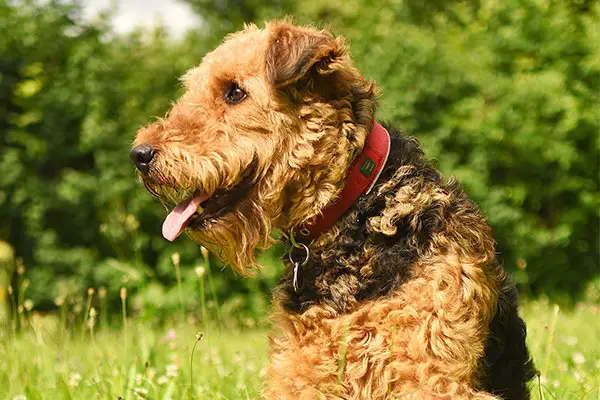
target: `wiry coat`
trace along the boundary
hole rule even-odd
[[[274,337],[271,373],[277,385],[271,387],[271,398],[292,398],[300,392],[305,399],[319,398],[320,393],[330,393],[326,398],[362,399],[415,398],[492,398],[478,389],[505,399],[529,399],[527,384],[534,372],[525,343],[525,327],[517,313],[514,286],[495,261],[494,244],[489,228],[475,205],[469,201],[457,182],[446,183],[435,169],[424,159],[416,141],[388,128],[392,136],[391,154],[385,169],[373,191],[359,200],[328,234],[312,246],[309,262],[301,268],[299,290],[293,291],[291,264],[276,290],[275,329],[286,333]]]
[[[517,313],[515,288],[496,261],[493,237],[485,219],[456,182],[447,183],[424,157],[417,142],[388,127],[392,138],[390,158],[372,193],[361,197],[333,227],[313,241],[304,239],[310,250],[310,261],[300,269],[298,291],[293,290],[290,264],[275,292],[271,362],[266,396],[271,399],[492,399],[528,399],[526,382],[534,375],[525,344],[525,328]],[[272,244],[269,233],[274,227],[289,234],[302,232],[342,191],[349,166],[362,150],[375,118],[375,86],[352,65],[342,39],[312,28],[296,27],[284,21],[271,23],[263,31],[253,26],[231,36],[184,77],[186,92],[164,119],[140,129],[135,143],[153,147],[156,155],[141,177],[147,189],[168,208],[200,190],[208,196],[203,221],[187,228],[191,238],[209,248],[243,274],[255,265],[254,249]],[[235,106],[223,101],[223,93],[233,82],[249,95]]]

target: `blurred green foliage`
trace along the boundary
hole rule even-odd
[[[599,274],[599,170],[600,10],[597,2],[540,0],[386,1],[347,0],[341,1],[186,0],[201,17],[204,24],[181,39],[171,39],[162,28],[119,36],[110,29],[110,15],[92,24],[83,21],[78,3],[18,0],[0,2],[0,239],[10,243],[24,263],[30,283],[27,294],[39,308],[51,308],[56,298],[83,293],[85,288],[105,286],[116,305],[120,286],[128,287],[146,313],[162,313],[177,309],[176,279],[171,254],[179,252],[187,307],[196,309],[194,267],[205,264],[196,245],[183,238],[171,245],[159,235],[164,212],[139,185],[127,154],[137,127],[165,113],[181,91],[177,78],[227,33],[241,28],[243,23],[290,15],[299,23],[316,23],[348,38],[357,65],[383,89],[378,119],[391,121],[422,141],[427,153],[446,175],[455,175],[488,217],[496,235],[500,257],[524,290],[534,295],[546,292],[576,297],[584,285]],[[261,314],[267,306],[266,294],[276,281],[279,267],[277,249],[264,255],[266,268],[257,280],[236,278],[230,270],[213,271],[217,296],[233,312]]]

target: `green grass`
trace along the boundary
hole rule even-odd
[[[204,329],[186,323],[174,328],[166,327],[160,328],[132,320],[128,321],[127,336],[123,329],[99,330],[92,336],[89,330],[84,334],[65,329],[58,318],[50,316],[29,318],[23,333],[1,331],[0,342],[0,399],[129,399],[257,399],[264,381],[264,370],[267,359],[267,332],[261,329],[219,328],[214,326]],[[544,399],[600,399],[600,305],[582,304],[571,310],[561,310],[544,300],[526,303],[521,309],[528,325],[530,349],[542,374],[540,387],[536,381],[532,385],[533,398],[538,400],[541,389]],[[198,331],[203,332],[203,338],[197,342],[193,363],[193,382],[190,378],[190,362]]]
[[[185,324],[174,329],[152,327],[147,325],[129,323],[127,343],[122,330],[108,330],[97,332],[94,337],[77,335],[71,336],[57,325],[57,321],[53,319],[32,321],[32,325],[40,325],[12,338],[5,337],[0,340],[0,393],[0,399],[32,399],[203,399],[254,399],[259,397],[267,352],[267,336],[264,330],[217,329],[201,330]],[[190,380],[190,366],[192,350],[197,341],[193,363],[193,381]],[[202,339],[196,341],[200,331]]]
[[[537,367],[541,374],[538,385],[537,380],[532,386],[533,399],[540,399],[540,390],[544,399],[589,399],[600,400],[600,305],[582,303],[569,310],[564,310],[555,305],[550,305],[546,299],[525,304],[521,307],[521,313],[527,324],[528,332],[528,344]]]

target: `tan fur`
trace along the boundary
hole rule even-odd
[[[270,232],[274,225],[286,229],[306,223],[316,216],[340,191],[345,172],[372,127],[374,108],[372,101],[374,87],[352,67],[341,42],[325,32],[318,32],[320,49],[335,58],[320,67],[321,74],[326,75],[334,71],[342,71],[342,77],[336,90],[346,93],[334,102],[326,102],[308,90],[293,94],[302,98],[301,106],[290,107],[279,101],[272,79],[277,76],[275,58],[291,60],[294,54],[279,54],[272,45],[276,41],[284,42],[299,32],[305,40],[294,42],[296,52],[312,51],[310,37],[314,30],[297,28],[285,22],[275,22],[262,31],[251,25],[242,32],[228,36],[225,42],[213,52],[206,55],[199,67],[191,69],[183,78],[186,92],[173,107],[167,118],[147,126],[138,132],[135,144],[154,144],[160,155],[152,171],[156,184],[147,186],[160,197],[181,200],[181,193],[189,194],[188,189],[200,187],[211,194],[218,188],[233,186],[255,158],[258,162],[259,186],[253,197],[244,204],[244,210],[236,210],[225,217],[207,233],[191,232],[191,237],[209,248],[242,273],[249,273],[248,267],[255,266],[254,249],[271,245]],[[239,81],[251,94],[251,98],[234,109],[223,103],[220,96],[224,83],[231,80]],[[353,113],[350,102],[358,92],[362,96]],[[338,132],[353,132],[352,139],[340,140]],[[296,191],[299,196],[289,197],[286,189]]]
[[[437,247],[421,260],[412,279],[390,297],[356,305],[350,313],[341,315],[330,309],[318,306],[312,307],[302,315],[291,315],[278,308],[273,317],[276,332],[283,332],[272,337],[273,350],[269,372],[275,384],[269,388],[268,399],[495,399],[491,395],[475,390],[490,320],[495,312],[501,269],[491,266],[494,259],[493,247],[482,253],[479,249],[458,248],[454,243],[465,243],[465,238],[448,238],[455,229],[449,228],[448,233],[433,240]],[[389,203],[382,216],[370,220],[371,229],[375,231],[387,230],[389,236],[395,233],[388,220],[406,211],[406,207],[419,207],[429,195],[443,199],[444,194],[418,187],[413,191],[398,193]],[[492,243],[490,236],[467,239],[475,246],[479,243]],[[344,369],[340,372],[340,351],[345,352]],[[369,249],[365,249],[364,254],[368,258]],[[480,254],[475,259],[468,254]],[[365,261],[364,268],[368,269],[369,262]],[[482,231],[490,231],[484,224]],[[335,229],[328,234],[335,237]]]
[[[273,228],[298,232],[340,194],[349,165],[361,150],[373,124],[375,108],[375,87],[353,67],[342,40],[326,32],[293,26],[288,21],[278,21],[261,30],[252,25],[226,38],[225,42],[182,78],[186,91],[166,117],[139,130],[135,144],[151,144],[158,154],[143,182],[150,192],[170,207],[199,188],[211,194],[218,189],[234,187],[254,162],[256,186],[240,204],[203,230],[192,230],[188,236],[207,247],[242,273],[251,273],[256,264],[254,250],[272,244],[270,233]],[[444,232],[431,239],[431,248],[421,254],[410,280],[388,296],[367,301],[349,301],[344,313],[318,303],[302,313],[288,313],[281,303],[282,293],[275,294],[271,361],[267,399],[490,399],[494,397],[476,390],[481,358],[498,295],[501,272],[494,264],[494,244],[482,216],[474,216],[473,229],[465,230],[450,219]],[[445,205],[454,195],[420,180],[391,193],[392,187],[411,173],[411,166],[400,168],[394,177],[379,189],[387,204],[383,213],[367,221],[369,231],[394,236],[398,219],[417,214],[434,202]],[[222,102],[223,86],[233,80],[249,93],[248,99],[234,106]],[[364,278],[371,276],[375,252],[368,244],[354,261]],[[313,242],[313,249],[323,248],[337,239],[341,228],[338,224]],[[359,282],[348,275],[340,286],[350,294]]]

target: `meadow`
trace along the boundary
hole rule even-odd
[[[3,331],[0,341],[0,399],[15,400],[62,399],[257,399],[264,384],[268,350],[268,328],[253,326],[253,322],[216,321],[204,322],[192,315],[159,326],[123,315],[125,322],[120,328],[102,328],[95,325],[97,316],[93,311],[93,321],[81,319],[80,323],[55,315],[28,314],[26,310],[22,314],[22,332]],[[522,314],[528,325],[530,349],[541,375],[531,385],[533,399],[600,399],[600,347],[597,340],[600,335],[600,306],[592,303],[580,303],[573,308],[563,309],[545,299],[525,302],[522,306]]]

